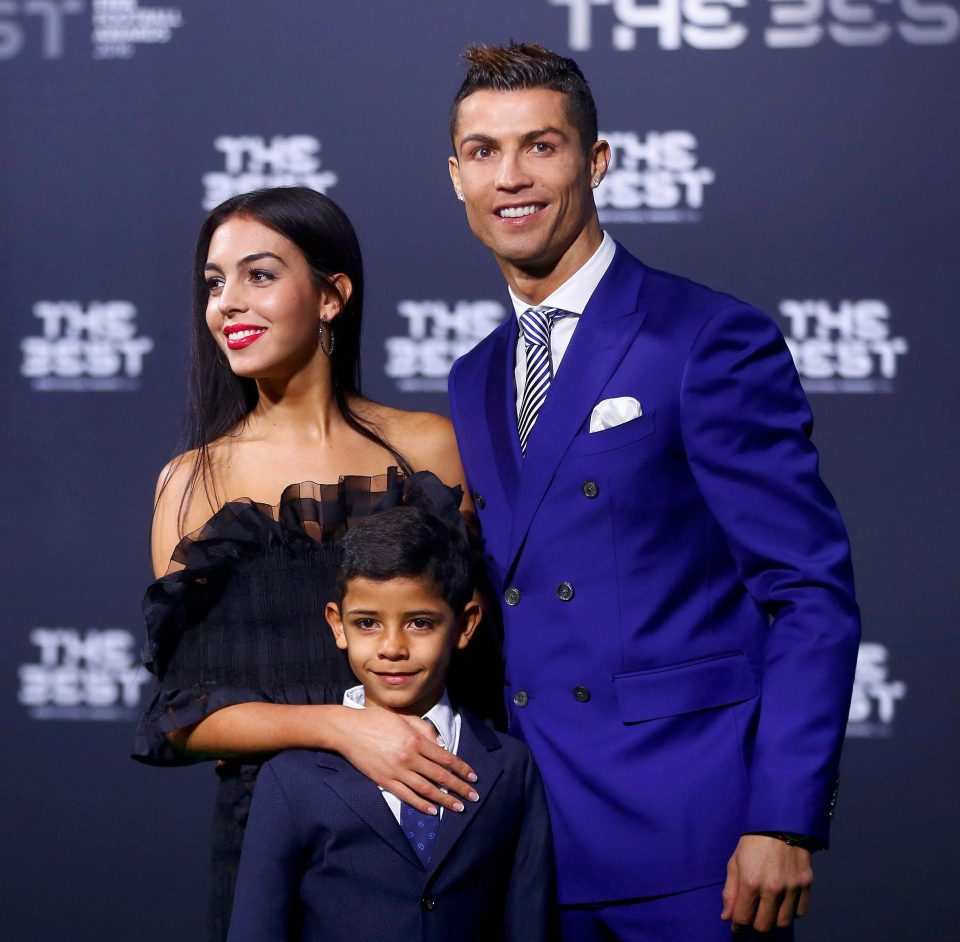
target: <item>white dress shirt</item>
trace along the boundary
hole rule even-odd
[[[445,690],[440,699],[422,718],[432,723],[436,728],[444,748],[456,755],[458,750],[461,725],[461,715],[453,711],[448,695]],[[361,684],[347,690],[344,694],[343,705],[355,709],[363,709],[365,705],[365,691]],[[401,815],[401,799],[381,787],[381,792],[393,815],[399,824]],[[438,810],[441,820],[444,810],[441,805]]]
[[[552,328],[550,345],[552,368],[555,377],[580,317],[614,257],[616,244],[605,230],[601,244],[589,260],[566,281],[544,299],[537,307],[552,307],[564,310],[571,315],[557,320]],[[518,416],[522,402],[526,376],[526,352],[522,331],[518,338],[515,359],[516,408]],[[531,305],[521,300],[508,288],[518,322],[520,317]]]

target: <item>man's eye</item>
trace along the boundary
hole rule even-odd
[[[552,152],[554,148],[551,144],[544,142],[536,142],[533,146],[533,150],[537,153],[548,153]]]
[[[486,146],[482,146],[477,148],[474,152],[473,156],[476,158],[483,159],[489,157],[492,152],[491,148]]]

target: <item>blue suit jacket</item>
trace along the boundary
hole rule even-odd
[[[809,438],[813,421],[788,350],[777,327],[762,312],[689,281],[646,267],[620,247],[582,316],[521,459],[517,434],[513,372],[517,327],[512,316],[454,366],[450,382],[452,413],[468,480],[477,500],[493,585],[509,596],[504,607],[507,700],[512,732],[529,742],[544,778],[552,817],[560,902],[598,901],[669,893],[724,880],[725,864],[742,831],[790,831],[825,840],[860,635],[847,538],[833,500],[819,477],[817,453]],[[603,399],[625,396],[640,400],[642,417],[590,435],[590,411]]]
[[[246,832],[229,935],[230,942],[277,942],[300,939],[345,942],[379,939],[478,942],[553,939],[554,884],[549,820],[541,779],[525,744],[493,731],[463,711],[458,754],[475,769],[480,800],[459,813],[444,812],[430,868],[425,872],[377,786],[337,754],[296,750],[278,754],[261,768]]]

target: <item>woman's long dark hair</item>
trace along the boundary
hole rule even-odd
[[[252,219],[278,232],[299,248],[308,262],[316,287],[331,286],[333,274],[345,273],[352,283],[352,294],[335,321],[335,344],[330,359],[333,393],[337,407],[347,424],[355,431],[387,450],[406,474],[412,470],[405,457],[351,409],[349,397],[361,392],[360,349],[364,286],[362,256],[354,228],[341,208],[328,197],[306,187],[280,187],[259,190],[229,198],[211,211],[201,227],[195,250],[193,273],[194,294],[187,409],[181,452],[195,450],[196,457],[181,503],[181,523],[190,494],[201,479],[212,504],[218,503],[210,465],[209,444],[238,429],[259,400],[256,380],[235,375],[207,327],[205,317],[209,294],[205,269],[212,234],[228,219],[237,216]]]

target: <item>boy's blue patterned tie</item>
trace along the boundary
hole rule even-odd
[[[432,859],[432,855],[440,822],[440,816],[423,813],[406,803],[401,801],[400,810],[400,824],[422,866],[427,869]],[[434,726],[430,720],[424,721]],[[435,726],[433,731],[439,736]]]
[[[422,866],[427,869],[432,859],[432,854],[440,821],[439,815],[429,815],[421,812],[404,802],[401,802],[401,826]]]
[[[524,454],[528,438],[546,397],[553,374],[550,352],[550,335],[553,324],[569,312],[554,308],[541,308],[531,307],[522,313],[519,322],[525,343],[526,357],[526,375],[523,396],[518,418],[518,427],[521,449]]]

